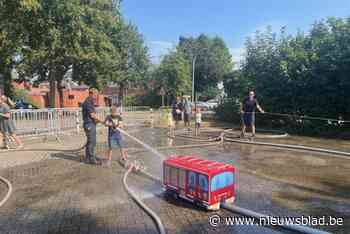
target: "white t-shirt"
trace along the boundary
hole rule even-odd
[[[172,113],[171,112],[167,114],[167,118],[168,126],[173,126],[174,125],[173,116],[172,118]]]
[[[196,123],[201,123],[202,122],[201,117],[202,119],[202,114],[200,113],[196,113],[195,115]]]

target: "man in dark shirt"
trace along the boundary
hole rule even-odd
[[[242,115],[242,123],[243,121],[242,128],[242,137],[245,137],[246,127],[250,126],[252,130],[252,137],[256,136],[255,135],[255,110],[257,109],[262,113],[264,113],[263,109],[260,106],[256,98],[255,97],[255,93],[254,91],[250,91],[248,97],[244,99],[240,106],[240,110]]]
[[[177,97],[175,102],[173,103],[172,108],[173,119],[175,120],[176,128],[178,125],[179,121],[183,120],[182,119],[182,111],[183,107],[181,102],[180,97]]]
[[[82,105],[83,125],[84,130],[87,138],[86,147],[86,161],[92,164],[96,164],[98,163],[96,159],[95,151],[96,143],[96,124],[100,122],[100,123],[104,122],[97,117],[95,109],[95,104],[94,106],[98,93],[97,89],[91,88],[89,90],[89,95],[83,103]]]

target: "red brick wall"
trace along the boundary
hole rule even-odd
[[[55,106],[56,108],[71,108],[79,107],[79,104],[83,103],[84,101],[88,96],[88,91],[89,90],[86,89],[82,90],[63,90],[63,106],[61,107],[60,105],[60,101],[58,91],[56,91],[56,95]],[[28,92],[28,96],[38,108],[47,108],[49,104],[48,99],[49,91],[48,87],[47,87],[43,85],[42,87],[38,88],[33,87],[29,87]],[[97,105],[100,106],[105,106],[104,95],[100,95],[98,96]],[[14,87],[17,89],[25,89],[26,87],[24,83],[14,83]]]
[[[28,95],[28,97],[32,100],[34,105],[39,108],[45,108],[46,106],[47,105],[45,96],[41,95]]]
[[[62,107],[67,108],[79,107],[79,104],[83,103],[88,96],[88,90],[64,90],[63,92],[64,106]],[[106,96],[102,95],[100,95],[98,96],[97,105],[100,106],[105,106],[104,97]]]
[[[83,103],[84,101],[88,96],[88,90],[64,90],[63,93],[63,104],[65,108],[79,107],[79,104]]]

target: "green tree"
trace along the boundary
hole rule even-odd
[[[226,74],[232,71],[233,66],[233,62],[229,50],[224,42],[221,38],[217,37],[211,38],[203,34],[196,38],[188,37],[190,38],[180,37],[179,44],[177,49],[183,53],[188,62],[192,68],[192,64],[195,58],[195,90],[199,92],[204,92],[211,89],[212,90],[216,87],[218,82],[223,80],[225,75]]]
[[[309,33],[299,32],[295,35],[287,35],[283,27],[279,35],[273,33],[270,27],[265,32],[257,32],[253,38],[248,38],[246,42],[246,55],[240,69],[228,75],[225,79],[225,89],[230,97],[239,98],[246,95],[248,89],[255,89],[259,98],[266,110],[274,112],[294,113],[326,117],[337,117],[350,118],[350,112],[348,107],[350,103],[350,82],[349,78],[350,66],[350,47],[348,41],[350,41],[350,18],[344,19],[331,18],[314,23]]]
[[[50,106],[55,106],[56,88],[57,84],[62,102],[61,82],[67,72],[71,69],[85,67],[84,72],[74,73],[74,78],[80,81],[84,81],[89,84],[97,85],[99,81],[106,77],[113,66],[117,67],[118,59],[118,55],[107,34],[110,30],[111,25],[115,21],[115,17],[112,13],[112,2],[107,0],[96,1],[93,3],[76,0],[62,1],[64,0],[42,0],[38,2],[40,6],[37,11],[30,12],[30,16],[31,20],[23,23],[25,34],[24,44],[26,49],[23,52],[24,62],[17,68],[23,79],[37,77],[38,81],[47,80],[50,82]]]
[[[134,25],[130,23],[126,23],[125,20],[121,20],[119,26],[118,30],[115,35],[112,36],[112,42],[120,55],[120,61],[117,68],[118,74],[110,80],[119,84],[120,90],[120,100],[123,100],[123,96],[128,87],[142,84],[150,76],[148,75],[150,63],[148,52],[148,48],[146,47],[142,36]]]
[[[168,55],[167,55],[162,59],[161,63],[154,73],[157,87],[163,87],[167,93],[167,95],[173,98],[179,95],[190,94],[191,86],[190,71],[190,67],[183,54],[179,52],[172,52]]]
[[[11,95],[11,83],[12,79],[11,75],[11,71],[17,61],[13,58],[21,52],[25,35],[25,29],[23,26],[23,22],[31,20],[30,16],[30,12],[38,10],[39,4],[37,0],[14,0],[12,1],[0,1],[0,73],[4,82],[5,88],[5,92],[7,95]]]

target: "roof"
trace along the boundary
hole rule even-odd
[[[197,158],[193,156],[176,156],[168,159],[163,162],[167,164],[179,167],[185,168],[199,172],[205,174],[215,173],[221,171],[225,169],[234,169],[234,166],[229,164],[224,163],[210,160],[202,159]]]

